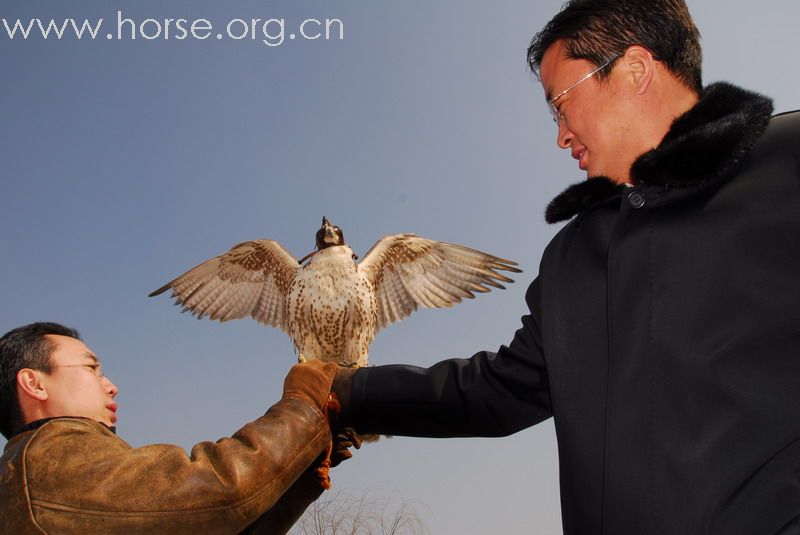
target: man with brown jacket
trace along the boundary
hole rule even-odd
[[[283,397],[264,416],[244,426],[231,437],[195,445],[189,456],[178,446],[160,444],[134,448],[115,435],[117,387],[102,372],[99,360],[73,330],[54,323],[36,323],[12,330],[0,339],[0,432],[9,439],[0,462],[0,524],[5,532],[18,534],[31,533],[133,534],[140,533],[284,533],[321,492],[320,482],[309,468],[332,441],[323,412],[336,366],[317,362],[294,366],[285,380]]]

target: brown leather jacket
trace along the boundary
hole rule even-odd
[[[0,460],[0,524],[4,533],[103,534],[236,534],[248,528],[248,533],[284,533],[319,493],[319,486],[304,472],[330,442],[330,432],[322,414],[318,409],[297,399],[285,399],[276,404],[261,418],[244,426],[231,437],[195,445],[188,457],[182,448],[170,445],[155,445],[133,448],[100,423],[84,418],[58,418],[11,438]]]

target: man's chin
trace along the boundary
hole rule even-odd
[[[590,180],[600,178],[608,180],[612,182],[620,185],[630,183],[630,179],[628,177],[622,178],[615,178],[613,175],[604,173],[592,173],[587,171],[587,180]]]

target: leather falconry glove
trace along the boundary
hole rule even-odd
[[[283,397],[300,399],[310,403],[321,410],[327,403],[333,379],[339,367],[334,363],[323,363],[319,361],[311,361],[306,363],[293,365],[284,381]]]

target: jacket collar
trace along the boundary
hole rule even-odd
[[[45,424],[53,420],[68,418],[70,419],[81,418],[83,417],[61,416],[55,417],[50,417],[37,420],[30,422],[21,428],[16,432],[12,436],[12,438],[17,435],[22,434],[23,432],[35,430],[39,428]],[[96,422],[107,428],[115,434],[116,434],[116,427],[114,426],[112,427],[107,425],[102,422]],[[87,417],[82,419],[88,419]]]
[[[718,83],[707,86],[696,105],[674,121],[659,146],[643,154],[631,165],[632,184],[653,184],[671,188],[693,187],[699,190],[730,179],[732,171],[752,148],[766,128],[773,110],[772,101],[766,97],[726,83]],[[548,223],[562,222],[593,206],[619,198],[624,187],[606,177],[598,176],[573,185],[551,201],[546,210],[545,218]]]

